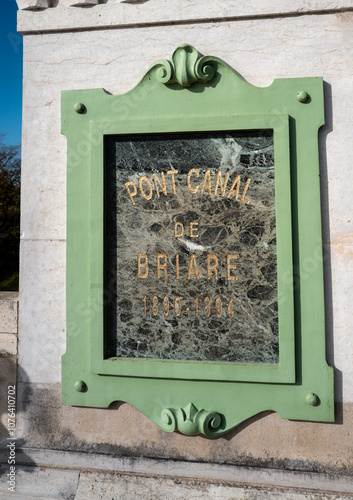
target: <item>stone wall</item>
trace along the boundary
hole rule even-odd
[[[352,176],[353,150],[350,143],[353,132],[353,8],[351,2],[301,0],[294,5],[290,1],[235,4],[229,1],[199,2],[152,0],[143,3],[129,2],[57,1],[33,0],[19,0],[18,29],[24,36],[22,215],[17,432],[23,446],[19,459],[24,467],[18,480],[37,484],[36,495],[51,498],[75,498],[110,498],[181,498],[186,490],[196,498],[332,498],[328,492],[336,492],[338,498],[353,494],[351,480],[353,457],[351,430],[353,422],[353,345],[351,304],[352,300]],[[220,439],[215,440],[164,433],[134,408],[122,403],[113,403],[108,410],[63,406],[60,401],[60,357],[65,350],[66,138],[60,134],[60,90],[103,87],[114,95],[126,92],[136,84],[149,64],[160,58],[169,58],[175,48],[183,41],[192,44],[202,53],[221,57],[253,85],[268,86],[275,78],[324,76],[326,123],[319,135],[326,294],[327,360],[335,369],[336,423],[330,424],[282,420],[277,414],[267,412],[254,417]],[[42,481],[50,484],[67,473],[67,490],[37,491]],[[179,477],[176,483],[167,478],[175,475]],[[205,468],[209,471],[207,478],[200,472]],[[95,487],[95,497],[86,492]],[[81,472],[104,470],[102,474]],[[50,467],[42,473],[38,467]],[[112,475],[113,469],[123,476]]]

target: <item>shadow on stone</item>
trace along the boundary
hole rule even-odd
[[[20,417],[22,412],[26,411],[27,404],[25,403],[20,405],[20,400],[18,391],[17,379],[28,383],[28,378],[25,371],[18,365],[14,356],[4,356],[0,358],[0,412],[1,416],[0,427],[0,477],[5,476],[10,472],[10,466],[16,466],[23,462],[29,465],[36,465],[34,461],[22,450],[25,446],[26,440],[18,435],[17,431]],[[12,399],[8,399],[9,389],[11,393],[15,391],[15,406],[14,408]],[[16,426],[14,426],[14,420],[12,417],[12,407],[15,411],[15,418]]]
[[[320,129],[319,138],[320,179],[321,203],[323,246],[324,282],[325,304],[326,342],[327,361],[330,365],[334,366],[334,350],[333,327],[333,313],[332,280],[331,247],[330,222],[330,212],[328,184],[327,159],[327,151],[326,144],[328,135],[333,131],[333,118],[332,91],[330,83],[324,82],[325,121],[325,125]],[[335,375],[335,399],[341,402],[343,397],[342,390],[342,374],[334,367]]]

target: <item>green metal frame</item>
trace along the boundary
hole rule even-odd
[[[62,387],[64,404],[84,406],[107,407],[113,401],[119,400],[131,403],[166,431],[178,430],[188,435],[202,433],[209,436],[221,435],[251,416],[265,410],[274,410],[284,418],[321,421],[334,421],[333,386],[333,369],[326,364],[320,201],[317,133],[324,121],[322,78],[280,79],[267,88],[258,88],[249,84],[225,63],[217,58],[200,56],[193,47],[185,44],[176,49],[170,61],[161,60],[152,65],[137,86],[125,95],[111,96],[101,89],[64,91],[62,95],[62,133],[67,136],[68,154],[67,203],[67,350],[62,359]],[[279,361],[278,365],[118,358],[104,359],[104,265],[103,258],[104,202],[104,135],[233,130],[273,129],[275,160],[275,185],[279,322]]]

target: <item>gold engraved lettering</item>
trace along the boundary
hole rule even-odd
[[[196,176],[199,177],[199,173],[197,169],[193,168],[188,172],[187,177],[187,184],[189,191],[193,194],[194,194],[198,191],[199,187],[199,185],[198,185],[194,188],[192,188],[190,182],[190,178],[193,173],[195,173]]]
[[[209,297],[205,297],[204,302],[204,311],[205,317],[209,317],[211,312],[210,305],[210,301]]]
[[[228,305],[227,310],[227,312],[231,317],[232,318],[234,314],[233,303],[233,298],[231,298]]]
[[[152,314],[155,316],[159,315],[158,314],[158,298],[156,295],[152,297]]]
[[[164,277],[166,280],[167,276],[167,272],[166,268],[167,262],[167,258],[166,254],[157,254],[157,278],[160,279],[160,271],[163,270],[164,272]],[[165,260],[164,261],[162,264],[161,259]]]
[[[137,193],[137,188],[134,182],[133,181],[129,181],[125,183],[125,186],[127,190],[128,194],[133,205],[135,204],[133,198]],[[129,189],[130,186],[132,186],[132,190]]]
[[[169,170],[168,172],[167,170],[167,175],[171,175],[172,179],[173,194],[176,194],[175,183],[174,174],[177,174],[178,172],[178,170]]]
[[[160,187],[161,188],[164,195],[167,195],[166,183],[165,179],[164,174],[165,173],[161,172],[161,177],[162,181],[159,179],[156,173],[153,173],[153,177],[155,185],[157,195],[159,198],[159,190],[158,183]]]
[[[174,311],[176,316],[180,316],[181,312],[181,304],[180,297],[178,296],[176,296],[174,302]]]
[[[227,198],[230,198],[231,194],[233,194],[234,193],[236,201],[238,198],[240,183],[240,175],[237,175],[233,182],[231,187],[228,193]],[[237,185],[236,190],[233,189],[235,185],[236,183]]]
[[[196,296],[195,300],[194,298],[195,308],[195,315],[197,318],[198,314],[198,297]]]
[[[228,254],[227,257],[227,279],[230,280],[236,280],[239,278],[236,276],[230,274],[232,273],[230,273],[232,269],[236,269],[236,264],[231,263],[231,260],[236,259],[237,259],[237,254]]]
[[[216,255],[214,254],[207,254],[207,279],[211,279],[211,271],[214,271],[215,280],[219,279],[218,278],[218,268],[217,270],[218,263],[218,259]],[[211,261],[213,261],[212,265],[211,262]]]
[[[168,316],[169,310],[169,300],[168,296],[165,296],[163,299],[163,303],[164,311],[163,311],[165,316]]]
[[[249,200],[244,198],[246,193],[251,180],[252,179],[248,178],[245,185],[240,201],[246,204],[250,203],[249,202]]]
[[[217,309],[216,315],[219,319],[222,315],[222,302],[220,297],[217,297],[215,301],[216,311]]]
[[[150,180],[145,176],[141,176],[138,181],[140,191],[142,195],[145,199],[150,200],[152,197],[152,186]],[[145,181],[147,184],[149,188],[149,194],[146,194],[143,189],[142,185],[142,181]]]
[[[176,279],[179,279],[179,254],[176,254]]]
[[[174,236],[177,237],[181,237],[183,235],[184,231],[184,227],[182,223],[180,222],[175,222],[174,229]]]
[[[191,274],[194,274],[197,280],[198,279],[199,279],[197,267],[196,258],[194,254],[191,254],[190,259],[189,267],[188,268],[187,278],[189,281]]]
[[[197,234],[198,228],[198,222],[190,222],[190,237],[194,238],[198,237],[198,232]]]
[[[208,191],[211,196],[211,182],[210,171],[208,168],[205,173],[203,182],[201,188],[200,193],[202,194],[204,190],[208,190]]]
[[[143,279],[147,278],[148,274],[148,258],[146,254],[142,253],[143,254],[138,254],[138,278],[142,278]],[[141,271],[141,269],[144,269],[144,271]],[[142,260],[143,258],[143,262]]]
[[[222,197],[224,197],[227,184],[228,182],[229,174],[227,171],[225,178],[224,184],[222,184],[222,176],[221,171],[218,171],[217,173],[215,186],[214,193],[217,197],[218,184],[220,185],[220,189]]]

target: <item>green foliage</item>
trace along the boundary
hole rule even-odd
[[[19,253],[20,225],[20,175],[21,165],[19,153],[20,153],[20,146],[5,145],[0,141],[0,290],[18,291],[18,283]]]

